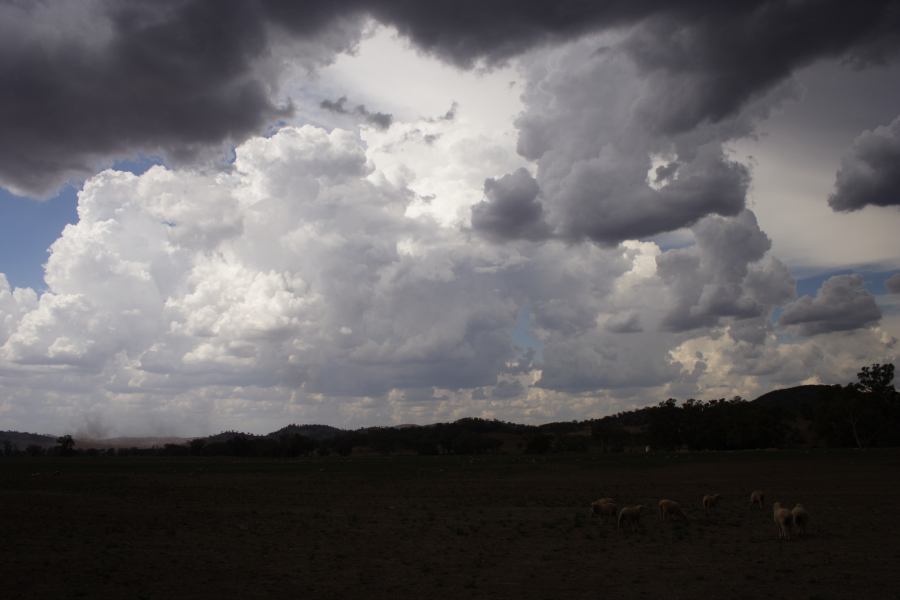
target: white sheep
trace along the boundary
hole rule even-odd
[[[809,517],[808,513],[802,505],[802,504],[797,503],[791,511],[792,518],[795,529],[796,528],[798,535],[805,535]]]
[[[716,494],[708,495],[704,495],[702,501],[702,505],[706,514],[717,505],[721,497],[721,494]]]
[[[618,510],[617,506],[611,498],[601,498],[591,503],[591,515],[595,516],[599,515],[605,523],[608,517],[616,517]]]
[[[678,517],[684,520],[688,519],[678,503],[668,499],[661,499],[658,504],[659,514],[660,520],[669,520],[675,517]]]
[[[793,522],[791,510],[783,507],[780,502],[775,502],[773,505],[773,516],[777,529],[779,539],[790,539],[790,533]]]
[[[754,490],[751,494],[750,499],[750,503],[751,507],[755,505],[759,506],[760,509],[763,509],[764,504],[765,500],[765,493],[760,490]]]
[[[618,528],[622,529],[623,525],[628,525],[630,529],[635,530],[639,527],[641,512],[645,506],[642,505],[624,507],[619,513],[618,520]]]

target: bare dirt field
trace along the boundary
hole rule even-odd
[[[99,598],[513,598],[532,599],[621,598],[900,598],[900,450],[618,455],[387,457],[328,457],[292,460],[108,457],[0,459],[0,598]],[[588,515],[591,500],[610,495],[622,504],[647,504],[639,532],[623,532]],[[806,538],[778,541],[770,504],[777,499],[790,506],[801,501],[812,516]],[[660,497],[679,501],[690,517],[689,522],[659,522],[655,506]],[[704,516],[700,497],[716,491],[724,496],[714,515]],[[766,510],[749,509],[749,494],[755,487],[767,491]]]

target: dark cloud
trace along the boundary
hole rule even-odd
[[[749,99],[774,86],[796,69],[823,57],[840,57],[856,66],[893,59],[900,44],[900,8],[895,0],[790,2],[782,0],[745,0],[723,3],[706,0],[607,2],[560,1],[554,2],[477,1],[422,3],[411,0],[385,0],[365,3],[377,19],[394,25],[420,48],[466,68],[480,61],[497,64],[537,45],[571,39],[586,32],[635,25],[625,46],[644,72],[658,74],[654,82],[656,94],[666,97],[664,105],[645,104],[643,115],[664,132],[685,131],[704,121],[719,121],[737,112]]]
[[[667,110],[645,113],[667,131],[683,130],[705,120],[718,120],[740,108],[748,99],[788,75],[792,69],[822,56],[849,55],[857,64],[884,59],[894,52],[900,18],[897,2],[889,0],[867,2],[750,0],[725,4],[702,0],[585,3],[581,0],[524,3],[511,0],[424,3],[412,0],[346,0],[342,2],[265,0],[230,2],[207,0],[165,0],[122,3],[100,0],[90,2],[49,4],[16,2],[0,3],[0,151],[0,184],[20,193],[49,196],[64,180],[81,178],[101,164],[142,152],[181,161],[244,139],[291,113],[291,106],[275,101],[282,63],[275,55],[280,43],[293,48],[292,61],[311,69],[356,46],[368,16],[395,27],[422,50],[463,67],[501,62],[539,44],[567,40],[586,32],[636,24],[626,49],[646,73],[659,73],[657,93],[665,93]],[[384,113],[367,114],[375,125],[389,125]]]
[[[392,24],[421,48],[467,68],[479,60],[498,63],[537,45],[567,39],[589,31],[643,22],[649,32],[661,34],[668,42],[655,49],[647,48],[646,37],[635,41],[635,53],[651,68],[658,66],[686,71],[708,70],[734,87],[734,98],[784,73],[795,65],[824,53],[838,53],[856,45],[860,49],[852,55],[858,61],[880,60],[892,51],[898,17],[896,2],[885,0],[855,3],[832,0],[813,2],[786,2],[782,0],[740,0],[726,4],[707,0],[681,0],[673,3],[660,0],[636,0],[629,2],[585,2],[581,0],[561,0],[554,2],[522,2],[502,0],[487,3],[476,0],[423,3],[412,0],[378,0],[362,2],[378,20]],[[725,66],[743,65],[739,73],[726,73]],[[710,106],[725,105],[724,99]]]
[[[896,273],[885,281],[885,286],[888,292],[894,294],[900,294],[900,273]]]
[[[884,60],[896,52],[900,25],[900,4],[891,0],[851,3],[838,0],[825,0],[816,2],[765,1],[721,4],[718,8],[708,7],[667,11],[653,14],[636,29],[625,45],[644,72],[658,74],[652,83],[668,102],[661,108],[655,101],[642,111],[645,117],[667,132],[685,131],[704,121],[718,121],[735,113],[751,98],[772,87],[795,69],[820,58],[842,56],[858,65]]]
[[[47,196],[67,178],[80,178],[93,171],[99,163],[138,152],[161,153],[177,160],[195,156],[200,151],[259,132],[266,124],[289,115],[292,107],[275,105],[271,95],[275,81],[259,68],[270,52],[267,6],[256,2],[211,2],[201,0],[122,3],[110,2],[79,3],[83,14],[67,16],[64,4],[51,5],[15,3],[2,6],[0,54],[0,130],[0,184],[20,193]],[[312,66],[355,44],[354,36],[329,36],[326,30],[334,18],[311,9],[304,19],[280,24],[298,36],[307,36],[319,50],[304,57]]]
[[[495,239],[527,239],[536,240],[548,238],[550,231],[543,219],[543,208],[538,198],[540,190],[536,181],[526,169],[521,168],[498,179],[489,178],[485,181],[484,188],[486,199],[471,207],[471,219],[473,229]]]
[[[834,276],[825,281],[815,297],[804,296],[787,305],[779,321],[781,325],[795,327],[800,334],[808,336],[831,332],[857,329],[877,323],[881,317],[881,312],[871,294],[865,289],[862,275],[855,274]]]
[[[324,109],[338,114],[359,116],[365,121],[374,126],[380,129],[386,129],[390,127],[393,121],[393,115],[381,112],[370,112],[365,106],[361,104],[351,109],[346,108],[347,99],[345,95],[334,101],[324,100],[320,103],[320,107]]]
[[[560,197],[561,202],[566,208],[562,229],[564,236],[576,239],[585,237],[602,244],[615,244],[627,239],[639,239],[691,225],[701,218],[711,213],[727,216],[737,215],[744,207],[746,192],[750,178],[746,167],[719,154],[701,157],[679,170],[679,177],[670,184],[657,190],[645,185],[638,185],[626,190],[621,176],[626,172],[617,170],[617,165],[585,164],[574,171]]]
[[[677,172],[679,166],[677,162],[671,162],[666,164],[658,166],[654,171],[654,183],[662,185],[671,182]]]
[[[900,206],[900,125],[900,116],[889,124],[863,133],[857,137],[849,151],[842,160],[841,166],[836,176],[835,190],[828,201],[833,210],[840,211],[852,211],[861,209],[867,205],[882,206]]]
[[[597,54],[597,39],[589,39],[522,60],[527,82],[522,98],[526,108],[516,121],[519,131],[518,152],[538,165],[537,176],[547,221],[556,236],[572,241],[589,240],[605,245],[615,245],[624,240],[639,239],[693,225],[708,214],[736,215],[743,209],[750,177],[747,167],[731,159],[723,147],[723,133],[711,126],[676,139],[650,129],[648,121],[635,113],[636,100],[642,98],[647,86],[632,61],[618,48]],[[654,160],[665,160],[665,167],[660,173],[654,169]],[[557,64],[578,64],[578,69],[557,69]]]
[[[536,45],[566,39],[595,29],[608,27],[635,21],[667,7],[667,3],[657,0],[610,3],[587,3],[580,0],[563,0],[555,2],[518,2],[514,0],[500,0],[487,3],[476,0],[422,3],[415,0],[376,0],[364,3],[377,20],[391,24],[423,50],[466,68],[472,67],[476,62],[498,63],[515,56]],[[704,2],[686,2],[683,4],[697,6]]]

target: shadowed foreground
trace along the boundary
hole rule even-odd
[[[293,596],[311,598],[597,598],[601,597],[732,598],[900,598],[900,528],[896,514],[900,501],[900,450],[800,453],[766,452],[631,456],[615,455],[444,457],[331,457],[285,461],[139,457],[0,460],[0,591],[4,598],[197,598]],[[640,532],[626,533],[587,515],[591,500],[611,495],[622,504],[647,504]],[[770,504],[777,499],[788,506],[801,501],[812,516],[807,537],[778,542]],[[689,522],[659,523],[655,504],[662,496],[678,501],[691,518]],[[700,498],[715,491],[724,495],[711,517],[704,517]],[[756,487],[767,491],[766,511],[749,509],[749,492]]]

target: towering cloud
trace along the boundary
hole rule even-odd
[[[682,134],[661,133],[638,109],[646,100],[647,80],[624,49],[619,36],[602,36],[589,38],[523,59],[527,81],[523,99],[526,109],[518,119],[520,155],[537,162],[537,185],[528,215],[540,219],[539,227],[568,240],[588,240],[611,246],[624,240],[642,238],[688,226],[709,214],[736,215],[743,209],[749,174],[745,166],[727,157],[722,145],[731,132],[752,118],[752,111],[721,125],[703,125]],[[493,236],[533,237],[533,231],[519,228],[525,204],[493,202],[473,209],[473,224],[483,224],[484,212],[490,209]],[[577,69],[558,69],[561,64],[579,65]]]
[[[50,365],[86,373],[103,371],[123,358],[138,376],[125,386],[240,384],[265,386],[302,386],[306,391],[339,395],[381,395],[393,387],[453,386],[462,387],[491,384],[512,350],[509,336],[518,310],[494,277],[475,268],[480,260],[465,245],[402,214],[409,198],[402,190],[367,182],[370,170],[360,141],[349,132],[302,128],[284,128],[269,139],[252,139],[238,148],[233,174],[212,176],[154,168],[140,177],[108,170],[89,180],[79,198],[79,220],[54,244],[45,275],[49,289],[37,302],[25,293],[0,292],[7,334],[0,353],[7,366]]]
[[[658,273],[671,292],[671,305],[662,322],[663,328],[680,331],[717,325],[724,317],[735,317],[738,321],[762,317],[767,318],[772,309],[793,297],[794,283],[785,266],[773,258],[763,259],[771,244],[769,239],[759,228],[754,214],[747,210],[734,218],[708,217],[692,228],[698,244],[690,248],[666,252],[657,258]]]

